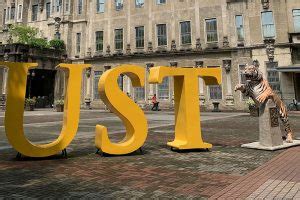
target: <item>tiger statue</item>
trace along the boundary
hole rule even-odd
[[[275,92],[272,90],[267,80],[263,78],[263,76],[262,72],[258,69],[259,65],[247,65],[244,70],[243,73],[247,81],[245,84],[237,84],[235,87],[235,91],[240,91],[244,94],[252,99],[258,107],[259,107],[264,104],[267,100],[272,99],[276,106],[279,111],[280,118],[284,126],[286,134],[283,138],[286,142],[291,143],[293,142],[293,133],[290,126],[287,114],[287,110],[285,105]]]

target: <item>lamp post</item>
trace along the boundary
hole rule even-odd
[[[31,97],[31,83],[34,76],[35,78],[35,74],[36,75],[34,71],[30,72],[29,70],[28,73],[27,73],[29,81],[28,92],[29,100]]]

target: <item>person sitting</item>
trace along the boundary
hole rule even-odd
[[[151,110],[154,111],[159,111],[159,102],[157,100],[156,94],[154,94],[154,96],[152,98],[152,102],[153,106]]]

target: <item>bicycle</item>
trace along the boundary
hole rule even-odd
[[[298,101],[295,99],[293,99],[293,102],[289,104],[288,105],[287,107],[288,111],[299,111],[299,109],[298,109],[300,106],[300,102],[296,102]]]

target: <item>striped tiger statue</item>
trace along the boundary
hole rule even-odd
[[[247,65],[243,73],[247,81],[246,84],[239,84],[235,86],[235,91],[240,91],[250,98],[255,102],[258,107],[264,103],[269,99],[272,99],[276,106],[279,112],[280,118],[285,128],[286,135],[282,138],[287,141],[285,142],[292,143],[293,141],[293,135],[289,122],[287,114],[287,110],[286,107],[282,101],[278,96],[271,88],[267,80],[263,78],[263,74],[261,72],[258,68],[259,66],[250,65],[250,66]]]

